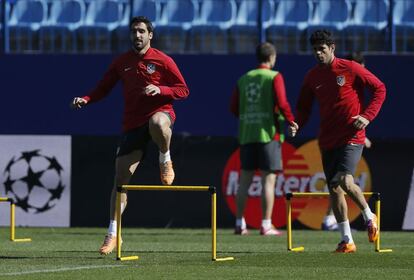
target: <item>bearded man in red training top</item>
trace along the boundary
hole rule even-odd
[[[170,144],[172,133],[172,126],[176,117],[172,106],[173,101],[186,98],[190,92],[175,62],[169,56],[158,50],[150,47],[150,43],[153,36],[153,25],[146,17],[133,17],[130,23],[130,37],[132,44],[132,49],[116,58],[112,63],[100,82],[87,96],[74,98],[71,105],[75,108],[81,108],[94,102],[98,101],[108,95],[119,80],[123,83],[124,110],[123,119],[123,132],[117,152],[115,167],[115,182],[110,201],[110,224],[104,242],[99,251],[103,256],[111,253],[116,246],[116,191],[118,187],[129,183],[131,177],[141,161],[144,157],[147,143],[152,139],[159,148],[160,175],[162,184],[171,185],[175,176],[170,154]],[[127,204],[127,193],[121,193],[121,211],[123,212]]]
[[[365,138],[365,128],[377,115],[385,98],[386,92],[385,85],[369,71],[358,63],[343,59],[336,58],[334,54],[335,46],[331,33],[325,30],[317,30],[311,35],[310,40],[318,64],[307,73],[303,82],[297,104],[297,122],[300,129],[307,121],[311,113],[313,101],[317,100],[319,104],[320,120],[320,129],[318,139],[322,157],[322,162],[330,195],[331,203],[341,236],[341,240],[335,252],[350,253],[357,251],[353,240],[347,212],[347,204],[345,198],[345,193],[353,200],[360,209],[367,226],[369,242],[374,242],[378,237],[377,217],[371,211],[358,185],[355,184],[353,175],[361,157]],[[372,95],[367,105],[364,104],[364,88],[368,88]],[[293,137],[297,133],[298,128],[290,125],[289,132]]]

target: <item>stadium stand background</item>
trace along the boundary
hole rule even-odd
[[[3,0],[6,4],[7,22],[9,26],[9,50],[13,53],[32,52],[39,53],[100,53],[121,52],[129,47],[128,32],[128,23],[131,15],[145,15],[153,21],[156,28],[155,33],[154,46],[168,53],[195,53],[218,54],[251,53],[256,43],[262,40],[268,40],[275,43],[280,53],[310,53],[307,39],[311,32],[318,28],[325,28],[334,32],[338,43],[338,52],[353,51],[402,53],[414,51],[414,0],[225,0]]]

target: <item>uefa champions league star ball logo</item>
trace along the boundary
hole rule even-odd
[[[21,152],[19,157],[13,157],[8,163],[4,171],[4,175],[5,181],[3,182],[6,196],[13,199],[16,205],[26,212],[31,213],[40,213],[45,212],[53,208],[61,197],[65,187],[62,183],[61,173],[63,169],[55,157],[49,157],[39,153],[39,150]]]
[[[247,99],[249,103],[256,103],[259,101],[260,93],[260,85],[259,85],[255,83],[249,83],[246,87],[246,91]]]

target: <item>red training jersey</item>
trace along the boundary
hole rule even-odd
[[[386,93],[385,85],[378,78],[365,68],[355,62],[343,59],[335,58],[330,66],[322,65],[318,65],[311,69],[306,75],[302,85],[299,98],[297,104],[297,120],[299,127],[303,127],[309,118],[312,109],[312,105],[315,97],[319,104],[320,118],[319,145],[322,150],[327,150],[351,143],[360,144],[364,144],[365,136],[365,130],[358,130],[353,125],[354,120],[352,117],[360,115],[371,122],[377,115],[385,99]],[[368,103],[364,105],[364,87],[368,88],[372,95]]]
[[[288,123],[292,123],[294,120],[294,116],[291,110],[290,104],[288,102],[286,95],[285,85],[283,75],[279,72],[274,78],[273,82],[273,86],[275,105],[275,113],[282,113]],[[230,102],[230,110],[237,118],[239,115],[239,91],[237,86],[233,91]],[[279,135],[277,132],[274,139],[277,140],[279,139]],[[268,67],[261,65],[257,68],[265,68],[269,69]],[[275,125],[279,128],[279,124],[276,120]],[[279,129],[276,131],[280,131]]]
[[[83,97],[90,102],[95,102],[107,96],[120,79],[123,84],[124,109],[123,122],[123,131],[127,131],[140,126],[146,123],[154,113],[161,111],[170,113],[173,122],[176,118],[173,108],[173,101],[186,98],[190,94],[184,79],[174,61],[168,56],[162,52],[153,48],[149,48],[146,53],[142,56],[132,50],[118,56],[112,63],[100,82],[87,96]],[[153,96],[148,96],[144,94],[144,89],[149,83],[157,86],[162,90],[160,94]]]

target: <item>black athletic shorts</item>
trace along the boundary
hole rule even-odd
[[[123,133],[119,142],[116,156],[118,157],[129,154],[134,151],[139,150],[143,152],[143,159],[145,154],[148,142],[152,139],[149,130],[149,123],[147,122],[146,124]],[[171,129],[173,125],[171,115],[167,112],[163,112],[170,118],[171,124]]]
[[[322,151],[322,160],[324,172],[326,177],[327,185],[330,186],[339,182],[333,181],[333,179],[338,172],[347,174],[354,175],[357,165],[361,157],[363,149],[363,144],[348,144],[341,147],[334,149],[326,151]]]
[[[281,146],[280,141],[272,141],[268,143],[253,143],[245,144],[240,146],[240,154],[241,168],[244,170],[254,170],[258,169],[266,171],[281,171],[283,167],[282,163]]]

